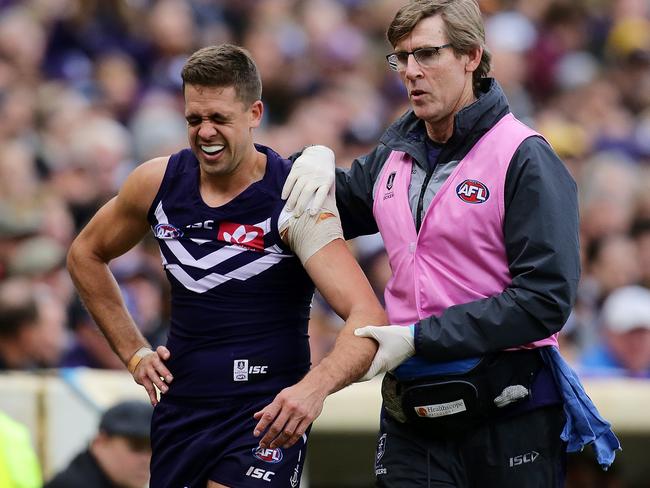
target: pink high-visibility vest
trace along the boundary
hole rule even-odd
[[[416,230],[408,199],[412,165],[412,158],[401,151],[392,151],[383,169],[374,199],[373,212],[388,253],[392,274],[385,290],[386,311],[392,324],[408,325],[433,315],[440,315],[446,308],[500,294],[512,281],[508,267],[503,231],[505,178],[512,156],[523,140],[538,134],[517,120],[512,114],[508,114],[481,138],[454,170],[436,194],[424,216],[419,234]],[[521,347],[538,347],[557,344],[557,333],[547,338]]]

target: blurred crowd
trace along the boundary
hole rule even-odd
[[[140,162],[187,146],[180,73],[187,56],[200,47],[227,41],[245,46],[255,58],[263,78],[265,119],[255,138],[287,157],[307,144],[326,144],[336,151],[338,165],[346,166],[373,146],[387,125],[407,108],[407,98],[395,73],[388,70],[383,56],[391,50],[384,33],[401,0],[0,0],[0,370],[82,366],[123,369],[77,298],[65,268],[65,253],[72,239],[101,205],[113,196],[126,175]],[[584,375],[650,377],[650,3],[646,0],[482,0],[488,45],[494,57],[493,73],[505,90],[515,115],[541,132],[564,160],[580,187],[583,273],[575,310],[561,334],[562,351]],[[155,241],[149,239],[111,264],[131,314],[152,345],[164,343],[168,325],[168,291]],[[390,273],[381,241],[375,236],[350,243],[379,296]],[[310,329],[314,364],[331,348],[340,322],[316,297]]]

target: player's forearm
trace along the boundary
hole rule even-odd
[[[317,381],[321,388],[328,394],[335,392],[357,380],[364,375],[370,366],[377,349],[377,343],[373,340],[354,336],[354,329],[367,325],[387,325],[387,319],[382,309],[369,312],[361,310],[357,313],[350,314],[345,326],[338,335],[334,348],[317,366],[312,369],[305,379]]]
[[[85,250],[82,245],[73,243],[69,253],[67,263],[68,269],[77,290],[84,304],[108,341],[112,349],[125,365],[138,349],[144,346],[148,346],[146,339],[141,334],[127,310],[117,283],[109,269],[107,263]]]

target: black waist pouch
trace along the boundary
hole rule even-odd
[[[399,380],[390,373],[386,373],[382,386],[382,395],[385,409],[389,415],[399,422],[409,424],[418,430],[437,437],[457,436],[483,423],[490,418],[508,413],[518,404],[528,398],[533,380],[544,364],[537,350],[523,350],[521,351],[503,352],[483,357],[479,363],[470,371],[460,374],[447,374],[420,378],[409,381]]]

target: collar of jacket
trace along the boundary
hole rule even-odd
[[[505,115],[510,112],[506,97],[497,81],[492,78],[483,78],[481,82],[479,98],[474,102],[461,110],[455,115],[453,134],[444,145],[438,161],[443,163],[453,159],[461,159],[477,141]],[[427,136],[424,121],[416,117],[411,109],[390,126],[381,137],[380,142],[394,150],[403,151],[410,155],[421,165],[426,168],[427,153],[425,143]]]

